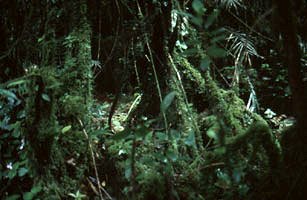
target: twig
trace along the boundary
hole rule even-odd
[[[159,82],[158,76],[156,71],[155,62],[154,64],[153,54],[149,44],[149,40],[147,35],[145,36],[146,42],[146,46],[147,46],[150,58],[150,60],[154,76],[158,93],[160,101],[161,104],[163,100],[162,98],[162,94]],[[168,133],[168,125],[166,116],[165,112],[162,112],[163,117],[165,125],[166,130]],[[139,13],[142,18],[144,17],[144,16],[141,10],[138,0],[136,1]]]
[[[209,165],[207,165],[201,168],[201,170],[203,169],[212,168],[210,167],[222,166],[226,164],[223,162],[219,162],[217,163],[213,163]]]
[[[254,27],[256,25],[254,25],[251,27],[242,20],[237,16],[231,12],[229,10],[230,15],[231,15],[242,24],[247,27],[250,31],[250,32],[254,32],[255,33],[261,37],[272,42],[274,42],[274,40],[273,39],[266,36],[255,30]],[[257,24],[259,20],[259,19],[254,23]],[[269,12],[272,12],[272,9],[270,9]],[[266,13],[265,17],[267,15]]]
[[[86,130],[85,130],[83,122],[82,123],[81,119],[78,119],[79,122],[82,128],[82,130],[85,136],[88,141],[91,154],[93,164],[96,178],[97,180],[98,188],[100,188],[99,191],[99,195],[101,200],[104,200],[103,195],[102,196],[101,190],[103,190],[103,191],[109,199],[113,199],[112,198],[102,186],[101,188],[99,176],[98,172],[95,158],[92,145],[90,139]]]

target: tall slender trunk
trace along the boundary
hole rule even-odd
[[[282,145],[284,160],[284,169],[282,174],[287,174],[282,180],[283,192],[277,191],[277,193],[280,193],[282,199],[304,199],[307,191],[306,181],[307,177],[306,173],[307,163],[306,154],[307,156],[307,106],[307,92],[303,82],[300,50],[298,45],[297,30],[296,23],[297,23],[293,8],[290,0],[274,0],[275,7],[277,8],[278,16],[280,21],[279,28],[283,41],[285,58],[284,62],[288,68],[289,83],[292,94],[294,114],[297,120],[296,128],[291,131],[288,131],[283,137]]]

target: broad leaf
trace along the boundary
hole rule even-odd
[[[11,98],[17,100],[18,100],[17,96],[12,92],[8,90],[2,89],[0,89],[0,95],[6,96],[6,97]]]
[[[28,169],[27,168],[23,168],[23,167],[19,169],[18,172],[18,176],[21,177],[25,175],[26,173],[27,175]]]
[[[190,131],[190,132],[187,138],[185,139],[184,143],[188,146],[196,146],[195,141],[195,136],[194,131]]]
[[[200,15],[204,14],[205,10],[205,8],[203,2],[200,0],[193,0],[192,5],[192,7],[197,14]]]
[[[43,93],[42,96],[42,98],[46,101],[50,102],[51,101],[49,96],[47,94]]]
[[[20,199],[20,195],[18,194],[13,194],[15,195],[11,195],[5,198],[5,200],[16,200]]]
[[[209,69],[211,61],[208,57],[204,57],[206,58],[201,59],[200,64],[200,69],[203,71],[207,71]]]
[[[207,50],[207,54],[211,57],[217,58],[221,57],[225,57],[227,54],[227,52],[225,50],[214,45],[212,46],[210,46]]]
[[[209,130],[208,129],[206,133],[208,137],[213,139],[216,140],[218,139],[218,136],[216,132],[211,128]]]
[[[114,140],[121,140],[129,138],[129,136],[131,136],[130,132],[131,133],[130,129],[126,129],[122,131],[113,135],[112,138]]]
[[[210,27],[216,19],[218,16],[219,15],[219,11],[216,9],[213,10],[213,11],[209,16],[206,22],[205,23],[205,27],[206,29]]]
[[[174,99],[174,98],[176,94],[177,93],[173,91],[166,95],[161,104],[160,108],[162,112],[165,112],[171,104]]]
[[[166,153],[166,155],[168,158],[174,162],[178,159],[178,158],[177,154],[173,151],[172,150],[168,150]]]

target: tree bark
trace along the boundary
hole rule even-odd
[[[306,146],[307,142],[306,132],[307,128],[307,103],[306,87],[303,81],[300,50],[298,45],[296,17],[294,14],[293,3],[289,0],[273,0],[274,4],[277,10],[277,15],[280,21],[279,24],[279,30],[283,39],[284,57],[285,58],[284,62],[288,69],[289,82],[292,94],[294,115],[295,115],[297,121],[295,129],[284,134],[282,139],[282,143],[284,162],[282,174],[284,178],[282,180],[282,192],[278,191],[276,192],[280,194],[281,199],[304,199],[307,191],[306,183],[307,177],[306,178],[307,159],[306,161],[307,150]]]

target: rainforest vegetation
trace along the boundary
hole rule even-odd
[[[0,199],[7,200],[57,199],[94,200],[247,200],[302,200],[307,198],[307,0],[301,0],[85,0],[0,0]]]

